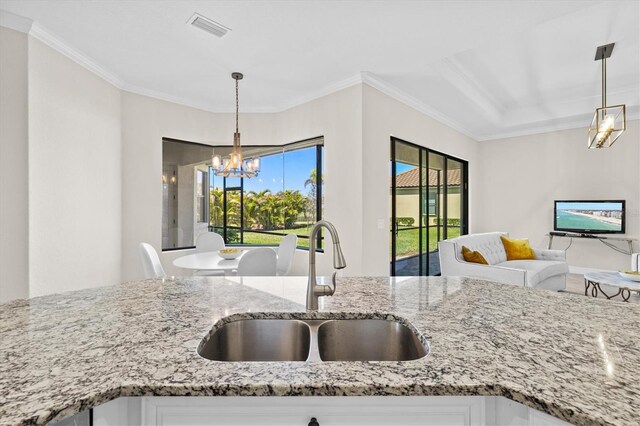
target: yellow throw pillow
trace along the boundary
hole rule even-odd
[[[501,239],[506,252],[507,260],[532,260],[536,258],[533,249],[530,247],[528,239],[512,239],[501,236]]]
[[[477,251],[472,251],[465,246],[462,246],[462,253],[464,260],[468,262],[488,265],[488,263],[481,253]]]

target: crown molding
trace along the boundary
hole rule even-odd
[[[586,140],[586,132],[591,122],[592,113],[589,113],[582,117],[570,120],[571,121],[559,120],[564,122],[553,124],[546,124],[538,126],[530,125],[528,129],[524,130],[499,132],[479,136],[476,140],[480,142],[485,142],[511,138],[539,135],[559,131],[584,128],[585,132],[585,142]],[[640,107],[632,107],[633,110],[627,112],[627,124],[630,121],[640,120]]]
[[[363,83],[360,73],[358,74],[331,84],[324,87],[305,96],[277,107],[270,108],[270,107],[243,109],[242,113],[279,113],[315,100],[355,85]],[[193,102],[184,98],[178,97],[136,86],[128,84],[124,84],[122,90],[132,93],[189,107],[213,113],[235,113],[235,109],[231,108],[212,108],[206,104]]]
[[[445,125],[474,140],[478,138],[470,132],[461,124],[447,116],[437,111],[428,105],[407,94],[396,87],[384,82],[369,72],[362,72],[362,82],[376,89],[390,97],[416,110]]]
[[[488,90],[474,77],[472,72],[454,57],[445,58],[439,63],[435,65],[441,77],[448,82],[471,102],[474,103],[479,110],[483,111],[486,116],[493,124],[498,124],[503,120],[504,110],[495,95]]]
[[[164,93],[125,83],[121,88],[123,91],[159,100],[176,104],[183,106],[200,110],[205,112],[216,113],[235,113],[235,108],[212,108],[204,103],[194,102],[182,97],[175,96]],[[271,108],[250,108],[248,109],[243,109],[241,113],[272,113],[279,112],[282,110]]]
[[[77,63],[105,80],[118,88],[122,89],[124,85],[123,80],[114,73],[104,67],[92,58],[77,50],[65,42],[42,27],[36,22],[34,22],[28,34],[66,56]]]
[[[285,104],[278,108],[274,112],[281,112],[304,104],[345,89],[355,85],[362,84],[363,82],[362,73],[357,73],[357,74],[339,81],[325,86],[318,90],[308,94],[293,101]]]
[[[495,132],[482,135],[473,134],[462,124],[369,72],[361,72],[344,79],[327,85],[293,101],[275,107],[246,109],[242,113],[278,113],[304,104],[359,84],[365,84],[451,128],[476,141],[486,141],[539,134],[589,126],[586,119],[559,119],[554,122],[536,126],[535,123],[529,124],[527,130]],[[32,20],[0,9],[0,26],[28,34],[82,66],[116,87],[124,91],[212,113],[233,113],[236,109],[215,109],[203,103],[194,102],[184,98],[126,83],[122,78],[89,56],[76,49]],[[495,115],[501,113],[500,107],[493,95],[482,88],[469,72],[457,61],[451,60],[445,64],[445,78],[463,84],[468,93],[472,93],[471,100]],[[640,119],[640,107],[632,106],[627,114],[627,121]],[[623,95],[628,90],[622,90]]]
[[[5,11],[0,9],[0,26],[24,33],[29,33],[33,24],[33,20]]]

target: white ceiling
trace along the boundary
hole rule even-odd
[[[640,117],[640,3],[636,1],[195,1],[74,1],[0,0],[1,9],[36,21],[32,32],[90,64],[124,89],[214,111],[234,110],[234,84],[229,74],[235,70],[246,74],[240,88],[241,111],[279,111],[362,80],[479,140],[588,125],[594,109],[600,104],[600,63],[593,61],[597,45],[617,43],[608,65],[608,103],[626,103],[632,117]],[[232,29],[224,38],[217,38],[186,23],[196,11]]]

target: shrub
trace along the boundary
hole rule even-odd
[[[397,225],[402,226],[408,226],[406,227],[413,226],[415,223],[415,219],[412,217],[397,217],[396,220]]]

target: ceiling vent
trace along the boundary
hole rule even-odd
[[[189,20],[188,23],[196,27],[214,35],[218,37],[223,37],[230,29],[216,22],[197,13],[194,13]]]

